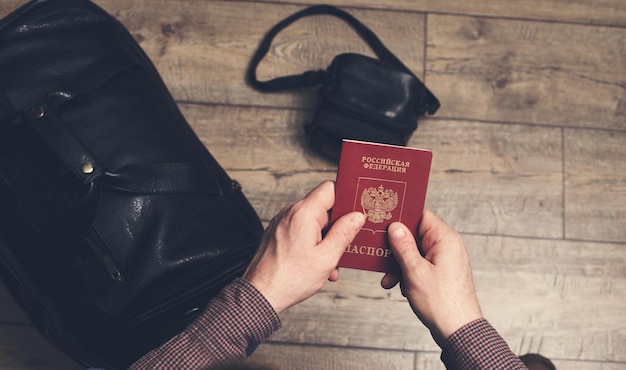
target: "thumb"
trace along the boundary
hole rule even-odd
[[[409,229],[403,224],[399,222],[395,222],[389,225],[388,230],[389,241],[391,246],[392,252],[402,271],[403,275],[410,271],[415,271],[417,265],[421,263],[423,259],[417,247],[415,239]]]
[[[359,212],[351,212],[341,217],[335,221],[320,244],[327,244],[332,246],[337,251],[337,259],[339,259],[348,244],[352,242],[365,222],[365,216]]]

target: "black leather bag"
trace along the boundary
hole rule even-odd
[[[44,335],[75,360],[90,367],[123,368],[185,328],[221,288],[244,271],[261,239],[263,226],[240,189],[204,147],[181,114],[151,62],[121,23],[87,0],[33,0],[0,21],[0,273],[8,289]]]
[[[313,120],[304,125],[309,145],[331,159],[338,160],[343,138],[399,145],[406,145],[412,134],[417,128],[418,117],[427,113],[432,115],[438,110],[440,103],[434,95],[394,54],[389,51],[374,33],[352,15],[338,8],[327,5],[316,5],[304,9],[286,18],[274,26],[265,36],[252,59],[247,71],[247,81],[254,88],[264,92],[282,91],[295,88],[319,86],[318,93],[318,105]],[[308,71],[299,75],[283,76],[267,81],[259,81],[255,73],[260,62],[267,53],[275,36],[282,30],[297,20],[303,17],[323,14],[331,15],[346,21],[372,49],[379,59],[353,53],[338,54],[326,70]]]

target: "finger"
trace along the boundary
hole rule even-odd
[[[400,289],[401,293],[404,297],[408,297],[405,287],[405,285],[401,280],[400,285]]]
[[[424,237],[425,233],[426,235],[430,229],[436,228],[439,223],[443,222],[436,214],[429,210],[425,208],[422,218],[420,222],[419,231],[419,237]]]
[[[399,222],[394,222],[388,226],[388,234],[392,252],[404,275],[405,273],[416,270],[416,264],[420,264],[423,259],[418,249],[414,237],[406,226]]]
[[[430,250],[437,244],[451,245],[455,238],[460,238],[459,234],[434,213],[426,209],[420,224],[419,233],[422,240],[421,246],[424,256],[428,255]]]
[[[322,242],[319,244],[330,246],[336,256],[337,262],[345,249],[355,237],[365,222],[365,216],[359,212],[351,212],[341,217],[331,226]]]
[[[328,226],[329,220],[329,212],[334,204],[335,197],[334,190],[334,182],[330,181],[324,181],[311,191],[302,199],[293,206],[294,215],[299,214],[299,210],[304,209],[308,211],[302,212],[301,216],[306,218],[305,223],[310,223],[312,219],[316,222],[320,229],[324,229]]]
[[[337,268],[335,268],[330,274],[328,278],[328,280],[332,282],[336,282],[339,278],[339,269]]]
[[[324,212],[326,212],[331,209],[334,203],[335,199],[334,189],[335,187],[334,182],[329,180],[321,183],[304,197],[301,202],[302,202],[304,206],[309,207],[309,206],[322,208]]]
[[[392,274],[386,273],[381,280],[381,286],[386,289],[390,289],[396,286],[400,280],[400,278]]]

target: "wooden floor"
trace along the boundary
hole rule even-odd
[[[626,3],[622,0],[533,0],[515,1],[481,0],[328,0],[343,7],[369,26],[438,96],[443,106],[435,116],[422,120],[409,145],[429,149],[435,152],[426,204],[462,233],[469,247],[479,296],[485,315],[518,354],[536,351],[552,359],[559,369],[626,369]],[[294,202],[323,180],[335,178],[336,167],[305,147],[302,123],[310,118],[316,100],[312,90],[267,95],[254,91],[244,83],[244,70],[262,35],[280,19],[304,7],[310,1],[94,0],[124,23],[150,55],[192,126],[215,157],[244,188],[246,194],[266,223],[286,203]],[[271,364],[280,369],[441,369],[438,349],[399,292],[380,289],[378,274],[343,269],[339,283],[330,283],[315,297],[281,315],[283,327],[251,357],[250,361]],[[302,20],[279,36],[258,71],[261,79],[326,67],[336,54],[349,51],[371,54],[365,44],[340,20],[325,16]],[[2,287],[0,291],[0,369],[81,369],[39,336]],[[16,0],[0,0],[0,16],[6,15],[21,3]]]

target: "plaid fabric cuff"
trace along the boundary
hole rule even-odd
[[[274,332],[280,328],[281,323],[279,317],[264,296],[246,280],[239,278],[227,286],[215,297],[211,301],[205,312],[201,315],[182,333],[140,359],[130,368],[134,370],[144,369],[197,368],[206,368],[219,365],[242,362],[246,359],[248,349],[253,348],[263,342]]]
[[[227,363],[232,361],[237,362],[245,360],[248,348],[255,347],[266,340],[274,332],[280,328],[280,319],[265,297],[251,284],[246,280],[238,278],[219,295],[213,299],[205,314],[201,316],[188,328],[206,347],[208,351],[220,357],[217,361]],[[210,331],[206,330],[207,326],[214,329]],[[235,358],[231,357],[236,354]]]
[[[458,330],[443,343],[442,350],[441,359],[447,369],[526,369],[526,367],[510,349],[507,344],[491,325],[484,319],[479,319],[464,326]]]

